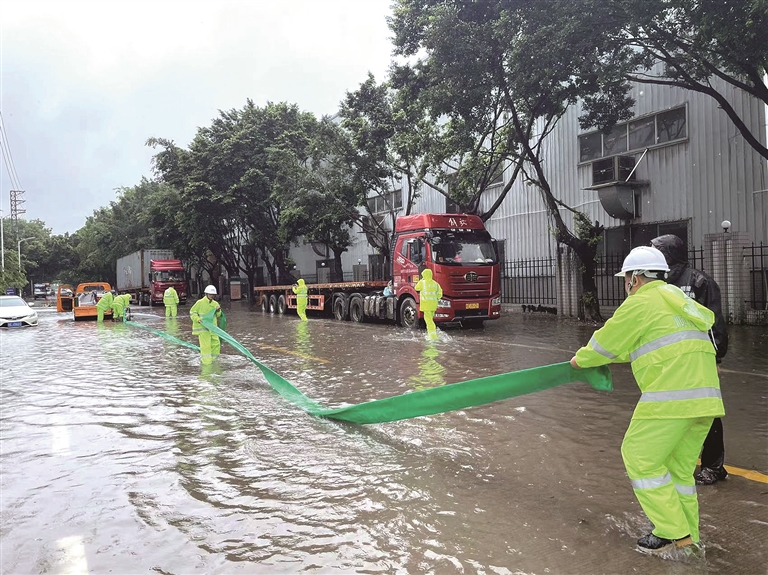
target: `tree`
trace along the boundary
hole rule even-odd
[[[768,160],[768,149],[731,103],[726,91],[739,90],[756,98],[768,106],[768,87],[765,82],[768,60],[768,2],[763,0],[629,0],[597,0],[594,8],[622,23],[604,54],[605,58],[621,69],[628,80],[641,83],[674,86],[702,93],[714,98],[751,147]],[[614,47],[627,45],[634,48],[629,58],[617,59]],[[592,123],[604,123],[598,108]],[[663,62],[663,70],[658,74],[654,65]],[[586,12],[582,18],[593,15]],[[719,85],[713,79],[723,81]]]
[[[196,248],[205,247],[212,257],[200,260],[203,265],[223,265],[232,276],[243,270],[252,286],[259,259],[266,265],[272,284],[292,281],[287,265],[287,249],[293,238],[282,224],[281,213],[290,188],[291,170],[285,163],[287,157],[305,163],[311,154],[309,146],[317,121],[312,114],[300,111],[296,105],[268,103],[264,108],[257,107],[249,99],[243,109],[220,112],[209,127],[199,129],[188,150],[182,149],[169,141],[157,138],[148,139],[148,145],[165,148],[156,156],[155,167],[160,177],[178,192],[180,204],[184,206],[184,217],[177,221],[183,233]]]
[[[311,156],[304,161],[292,151],[283,150],[283,157],[279,163],[285,172],[280,179],[282,199],[281,224],[289,237],[297,238],[302,237],[305,243],[323,245],[335,255],[332,276],[334,281],[343,281],[342,256],[353,242],[351,231],[353,222],[360,222],[360,214],[356,206],[365,203],[366,190],[357,170],[349,162],[351,142],[347,134],[330,117],[324,117],[314,128],[309,148]]]
[[[548,180],[542,146],[567,108],[581,98],[611,104],[603,107],[603,116],[613,122],[629,118],[632,101],[627,97],[628,81],[612,73],[611,64],[600,60],[605,47],[616,30],[607,26],[602,30],[595,30],[594,23],[579,17],[593,3],[587,0],[535,0],[470,2],[462,0],[398,0],[389,26],[395,34],[396,53],[416,61],[409,66],[425,87],[419,97],[426,100],[434,116],[466,121],[468,126],[479,125],[477,119],[493,113],[493,103],[498,99],[508,120],[504,124],[509,133],[504,140],[510,162],[525,162],[520,168],[526,180],[538,188],[547,207],[556,240],[571,247],[582,262],[583,309],[580,315],[589,319],[601,319],[594,276],[596,245],[603,228],[575,210],[567,208],[576,215],[577,233],[568,228],[559,209],[565,205],[554,196]],[[630,48],[617,48],[618,56],[628,55]],[[475,134],[475,145],[488,144]]]

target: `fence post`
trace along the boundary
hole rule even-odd
[[[745,317],[745,301],[749,296],[749,272],[743,258],[743,248],[750,245],[751,241],[748,233],[740,232],[723,232],[712,234],[706,234],[704,239],[706,247],[705,254],[705,263],[710,275],[720,285],[723,314],[729,323],[744,323]]]
[[[557,302],[558,314],[571,317],[578,316],[580,311],[582,290],[581,279],[579,271],[580,263],[572,249],[564,244],[557,247]]]

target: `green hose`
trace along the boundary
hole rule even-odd
[[[576,370],[567,362],[560,363],[481,378],[333,409],[327,408],[305,395],[289,382],[259,361],[238,341],[213,323],[213,312],[202,317],[202,325],[238,351],[258,367],[272,388],[285,399],[300,407],[311,415],[360,424],[369,424],[395,421],[473,407],[548,389],[571,382],[585,382],[601,392],[613,390],[611,374],[607,366]],[[175,343],[194,349],[199,348],[163,332],[155,330],[132,321],[127,324],[145,329]]]

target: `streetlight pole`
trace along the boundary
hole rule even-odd
[[[21,271],[21,250],[20,252],[21,242],[29,240],[34,239],[34,237],[26,237],[28,238],[23,238],[18,240],[18,267],[20,273]]]

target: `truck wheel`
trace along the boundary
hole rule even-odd
[[[350,299],[349,308],[349,316],[351,321],[359,323],[363,323],[365,319],[364,306],[363,298],[359,296],[355,296]]]
[[[275,294],[269,296],[269,310],[272,314],[276,313],[277,309],[277,298]]]
[[[419,318],[415,300],[410,297],[406,297],[400,305],[400,324],[404,327],[411,329],[418,329],[419,325]]]
[[[278,298],[277,301],[277,309],[278,313],[282,315],[286,312],[287,306],[285,296],[281,294]]]
[[[347,319],[347,312],[348,312],[345,300],[341,297],[336,297],[333,301],[333,314],[336,320],[343,321]]]
[[[262,294],[260,298],[261,302],[261,307],[262,313],[268,313],[269,311],[268,302],[268,298],[269,297],[264,294]]]

